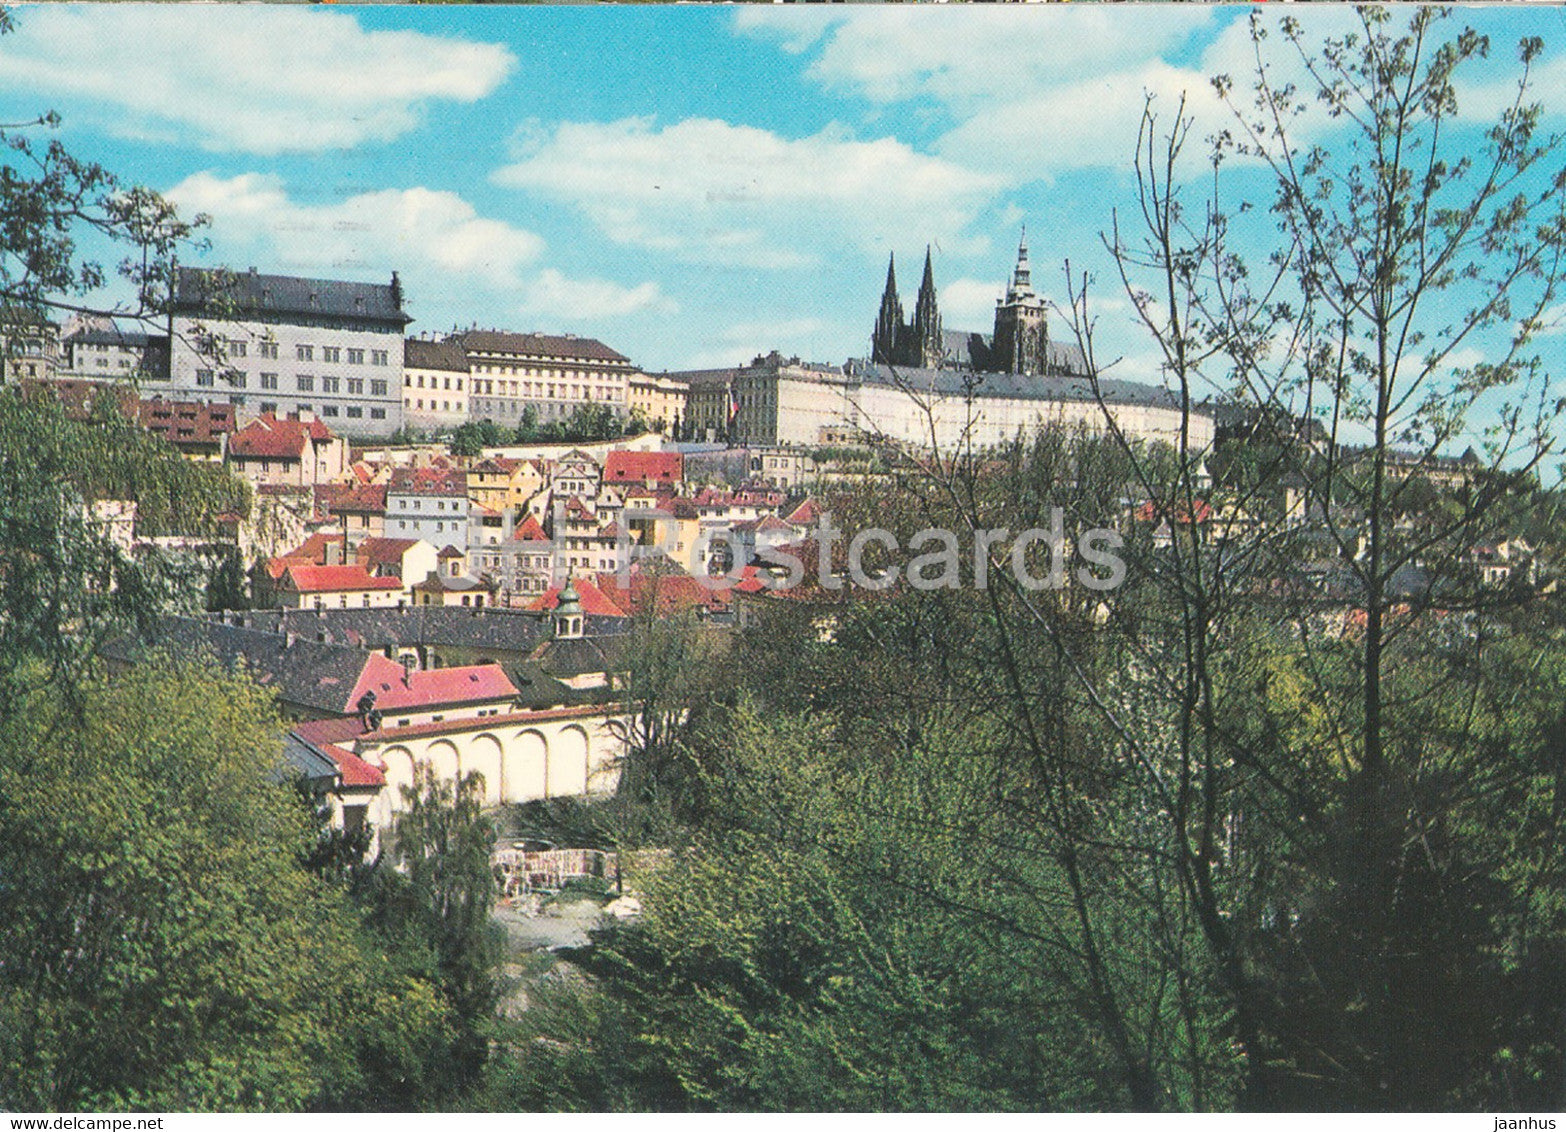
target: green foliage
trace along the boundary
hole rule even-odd
[[[500,957],[500,929],[490,919],[497,891],[489,857],[495,841],[494,825],[482,815],[483,783],[478,774],[468,775],[455,784],[437,777],[427,765],[421,765],[416,786],[404,789],[405,809],[398,817],[393,837],[392,870],[385,858],[360,891],[370,925],[406,972],[437,987],[453,1018],[454,1028],[439,1083],[439,1095],[447,1100],[477,1077],[487,1054],[488,1026],[497,998],[496,968]]]
[[[269,696],[247,680],[171,662],[84,687],[87,711],[78,719],[51,689],[34,692],[0,730],[0,1051],[0,1106],[16,1109],[298,1109],[380,1077],[385,1067],[356,1055],[390,1046],[398,1030],[441,1030],[443,1011],[414,984],[394,978],[356,943],[347,906],[296,864],[311,829],[291,790],[277,781],[278,735]]]
[[[76,680],[103,637],[150,616],[182,597],[172,564],[154,551],[131,557],[93,517],[92,505],[100,500],[131,500],[137,504],[137,531],[142,534],[216,534],[215,516],[225,512],[249,513],[249,488],[220,467],[193,464],[110,409],[87,421],[71,420],[61,405],[49,398],[26,398],[11,392],[0,394],[0,563],[0,716],[19,690],[19,672],[36,660],[44,664],[39,676],[68,683]]]

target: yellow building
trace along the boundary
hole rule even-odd
[[[629,411],[634,414],[638,412],[654,431],[667,435],[676,435],[687,416],[686,404],[689,391],[688,383],[666,374],[652,375],[638,372],[631,376],[629,382]]]

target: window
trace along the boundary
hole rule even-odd
[[[330,363],[335,363],[340,361],[340,348],[332,346],[324,346],[322,350],[322,361]]]
[[[364,350],[356,348],[348,348],[347,353],[347,360],[349,364],[360,365],[364,364]]]
[[[335,393],[339,392],[339,378],[332,376],[323,376],[321,379],[321,387],[323,392],[328,393]]]
[[[227,355],[232,358],[239,357],[245,357],[247,353],[247,344],[243,341],[229,339],[227,346]]]
[[[307,392],[312,392],[314,389],[314,378],[310,375],[301,374],[296,377],[296,384],[298,391]]]
[[[384,350],[372,350],[371,353],[372,364],[379,366],[384,366],[388,364],[388,351]]]
[[[313,345],[299,344],[296,347],[296,356],[297,360],[309,361],[313,359]]]
[[[363,379],[355,378],[349,378],[347,381],[348,393],[354,395],[363,395],[364,383]]]
[[[383,379],[372,379],[370,383],[372,396],[383,397],[387,395],[388,387],[387,381]]]
[[[357,419],[362,418],[363,409],[358,406],[349,406],[346,410],[346,416],[350,418]]]
[[[247,377],[243,372],[230,370],[225,375],[226,380],[232,385],[239,388],[245,388],[247,385]]]
[[[296,411],[308,412],[312,410],[312,405],[309,403],[296,403],[295,407]]]
[[[198,369],[195,374],[195,378],[197,386],[210,387],[214,385],[214,380],[213,371],[209,369]]]
[[[277,373],[270,373],[264,372],[260,374],[260,385],[262,389],[275,390],[279,388],[279,378]]]
[[[338,416],[338,407],[334,405],[323,406],[322,415],[326,417],[334,417]]]
[[[278,407],[275,402],[262,402],[260,406],[260,411],[263,413],[276,413]]]
[[[263,341],[258,344],[259,356],[263,358],[274,359],[279,357],[278,344],[274,341]]]
[[[378,420],[384,420],[386,416],[386,412],[384,408],[372,408],[370,412],[371,419]]]

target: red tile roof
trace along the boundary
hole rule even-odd
[[[584,579],[574,579],[573,582],[578,593],[584,613],[588,614],[615,617],[628,617],[627,613],[592,582]],[[552,610],[558,605],[559,595],[564,587],[554,587],[549,589],[528,607],[535,611],[545,611]]]
[[[386,785],[383,772],[341,744],[352,740],[365,731],[364,723],[357,717],[310,721],[294,726],[293,733],[337,762],[343,787],[378,787]]]
[[[317,419],[304,422],[291,418],[280,420],[272,414],[264,414],[233,434],[229,443],[230,455],[245,458],[301,458],[309,441],[322,442],[333,439],[332,431]]]
[[[523,523],[515,529],[512,537],[514,541],[525,541],[548,542],[550,541],[535,517],[529,513]]]
[[[367,568],[390,565],[401,566],[406,551],[416,545],[419,539],[369,538],[360,543],[357,553],[358,563]]]
[[[343,536],[313,533],[302,544],[286,553],[283,558],[316,565],[327,565],[329,550],[335,544],[340,551],[343,544]]]
[[[381,711],[399,711],[515,698],[519,693],[498,664],[416,670],[407,675],[400,664],[373,653],[348,699],[349,704],[357,704],[366,691],[375,693],[375,709]]]
[[[401,590],[402,584],[398,579],[372,576],[363,565],[318,565],[289,562],[280,579],[288,588],[300,593],[352,592],[382,590]]]
[[[613,483],[651,483],[657,485],[673,485],[683,480],[683,454],[676,452],[639,452],[616,450],[608,453],[603,470],[603,480]]]
[[[144,400],[136,403],[135,416],[144,429],[167,440],[175,445],[203,445],[220,443],[224,435],[233,433],[236,426],[234,407],[227,404]]]

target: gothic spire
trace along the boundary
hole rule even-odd
[[[898,364],[897,347],[903,321],[903,315],[895,278],[895,254],[890,257],[886,283],[872,340],[872,361],[881,364]]]
[[[942,336],[930,247],[927,245],[923,276],[913,319],[912,330],[918,365],[928,367],[938,366],[942,350]]]
[[[1022,230],[1017,262],[1012,281],[1011,291],[1016,294],[1023,294],[1031,292],[1029,255],[1026,240],[1026,227],[1024,223]]]

